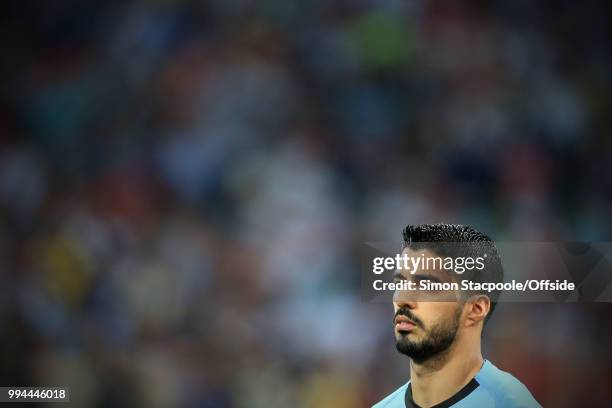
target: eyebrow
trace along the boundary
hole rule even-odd
[[[415,275],[411,275],[413,279],[414,278],[422,280],[429,280],[435,282],[442,282],[440,279],[434,276],[430,275],[418,274],[413,274]],[[395,279],[401,279],[406,280],[406,277],[398,270],[396,270],[393,275],[394,280]]]
[[[441,283],[442,281],[438,278],[434,276],[430,275],[418,274],[416,274],[412,277],[422,280],[429,280],[433,282],[436,282]]]

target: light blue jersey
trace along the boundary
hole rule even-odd
[[[510,374],[499,369],[486,359],[481,369],[471,381],[451,398],[431,408],[453,407],[458,408],[473,407],[518,408],[524,408],[541,407],[528,390],[522,383]],[[372,407],[374,408],[420,408],[413,401],[409,382]]]

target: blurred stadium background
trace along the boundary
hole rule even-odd
[[[400,240],[404,224],[442,221],[469,223],[501,240],[610,240],[612,183],[610,6],[604,2],[477,1],[451,2],[383,0],[307,1],[91,1],[57,0],[6,3],[0,26],[2,46],[0,116],[1,381],[3,385],[70,385],[76,407],[368,407],[407,380],[409,364],[393,350],[390,305],[362,303],[359,296],[359,249],[364,240]],[[523,380],[545,407],[608,406],[612,400],[612,307],[608,304],[572,305],[502,304],[489,324],[485,342],[485,356]]]

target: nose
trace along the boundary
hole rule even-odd
[[[418,303],[413,299],[409,299],[415,296],[409,296],[411,295],[404,292],[406,291],[396,291],[394,294],[393,304],[394,303],[395,310],[405,307],[411,310],[415,309]]]

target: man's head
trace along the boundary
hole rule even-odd
[[[480,292],[421,290],[417,297],[410,296],[406,297],[397,292],[394,301],[395,316],[393,320],[398,351],[409,356],[416,362],[422,362],[439,355],[450,348],[462,333],[468,333],[475,340],[479,341],[482,328],[493,312],[499,292]],[[417,286],[423,281],[439,283],[459,283],[463,278],[475,282],[503,282],[503,270],[499,256],[493,241],[486,235],[468,226],[444,224],[407,226],[403,231],[404,243],[403,254],[409,257],[419,257],[423,259],[453,260],[462,259],[462,264],[470,257],[480,263],[469,262],[473,267],[458,274],[454,271],[443,268],[440,263],[433,261],[429,265],[422,264],[414,271],[396,271],[396,279],[412,280]]]

